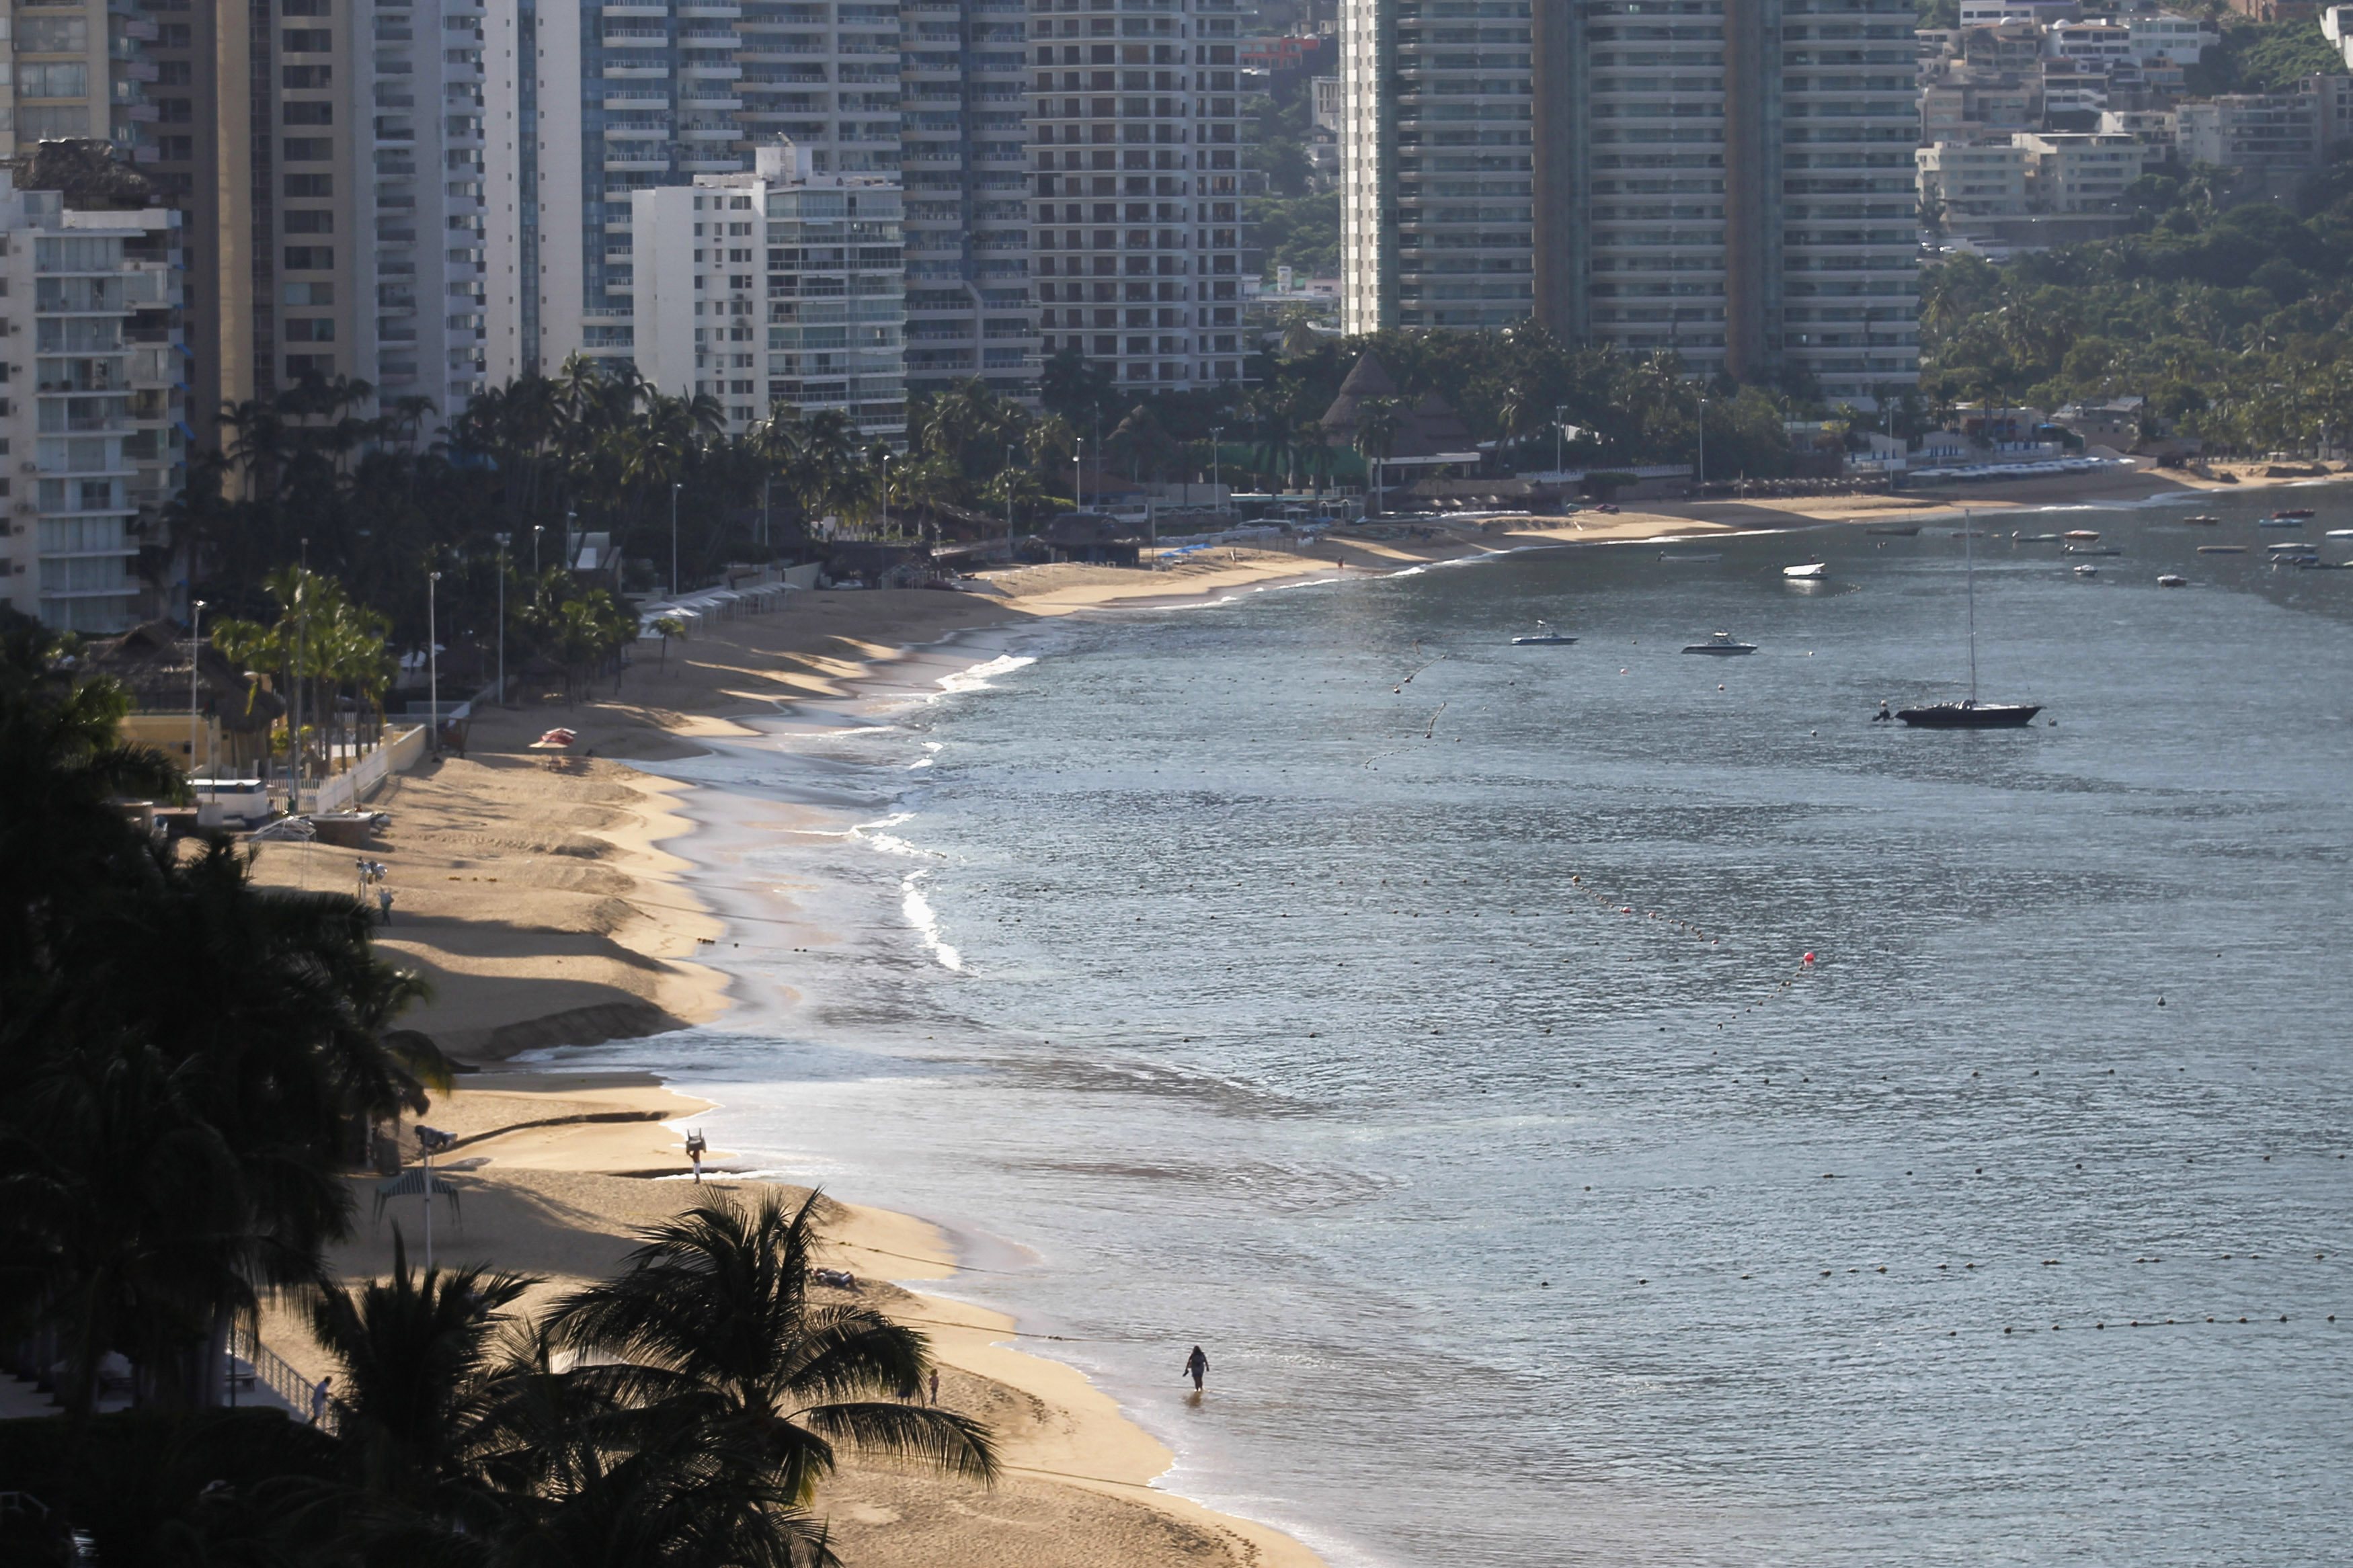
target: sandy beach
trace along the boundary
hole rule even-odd
[[[721,622],[666,650],[641,643],[624,678],[571,708],[553,700],[476,714],[463,751],[396,779],[370,804],[393,818],[385,841],[363,851],[285,843],[261,846],[259,876],[274,885],[352,889],[355,858],[384,862],[396,900],[383,950],[431,982],[434,998],[404,1019],[476,1068],[424,1119],[455,1134],[461,1215],[437,1215],[436,1252],[442,1262],[481,1262],[540,1277],[533,1302],[619,1268],[633,1229],[691,1203],[682,1136],[702,1105],[643,1077],[497,1067],[523,1050],[642,1036],[716,1019],[730,1006],[728,977],[697,961],[728,929],[695,895],[677,784],[628,764],[691,754],[704,739],[752,734],[739,719],[880,680],[906,650],[983,627],[1249,590],[1282,582],[1545,545],[1623,542],[1725,531],[1924,520],[2025,506],[2134,499],[2180,488],[2170,475],[2106,475],[2105,489],[2057,480],[1958,494],[1658,504],[1618,513],[1359,529],[1299,552],[1215,547],[1156,572],[1060,564],[991,572],[968,591],[794,593],[777,612]],[[846,1469],[822,1500],[842,1556],[855,1565],[1312,1565],[1314,1554],[1280,1532],[1205,1510],[1151,1486],[1172,1457],[1074,1369],[1023,1351],[1012,1320],[887,1282],[945,1279],[957,1266],[951,1239],[923,1221],[839,1203],[827,1226],[833,1261],[885,1307],[931,1333],[944,1367],[943,1403],[990,1421],[1002,1440],[1008,1479],[991,1490],[869,1466]],[[357,1181],[359,1230],[336,1260],[348,1276],[388,1267],[391,1226],[372,1215],[370,1183]],[[827,909],[778,898],[771,940],[795,945],[825,940]],[[267,1342],[310,1376],[327,1371],[296,1322],[281,1311],[265,1325]],[[553,766],[527,746],[559,722],[578,731],[577,754]],[[413,1242],[421,1216],[396,1215]]]

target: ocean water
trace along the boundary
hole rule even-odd
[[[2298,1564],[2342,1562],[2353,1520],[2353,983],[2343,960],[2353,821],[2353,574],[2271,571],[2253,501],[2221,501],[2225,528],[2185,527],[2180,506],[2003,515],[1985,530],[2097,528],[2126,551],[2079,579],[2052,546],[1980,540],[1975,573],[1983,695],[2048,705],[2026,731],[1939,735],[1869,722],[1877,701],[1954,696],[1966,680],[1963,546],[1951,527],[1709,540],[1716,563],[1662,563],[1655,547],[1554,550],[1046,626],[930,650],[871,695],[781,716],[761,739],[690,762],[702,888],[726,912],[742,1007],[723,1026],[573,1055],[653,1066],[723,1107],[701,1124],[753,1165],[948,1225],[971,1267],[949,1289],[1016,1312],[1039,1350],[1082,1364],[1179,1455],[1166,1486],[1290,1529],[1340,1564]],[[1743,659],[1679,652],[1718,627],[1761,645]],[[1581,637],[1568,648],[1506,646],[1541,616]],[[1192,1403],[1178,1371],[1194,1342],[1212,1358],[1208,1396]],[[1793,587],[1778,570],[1819,550],[1830,581]]]

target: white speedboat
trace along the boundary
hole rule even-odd
[[[2088,578],[2097,576],[2099,569],[2095,566],[2088,564],[2077,564],[2072,568],[2073,574],[2080,577]]]
[[[1751,654],[1757,650],[1757,646],[1738,641],[1727,631],[1715,631],[1708,641],[1685,646],[1682,651],[1686,654],[1732,656]]]
[[[1820,581],[1824,579],[1827,563],[1816,562],[1809,563],[1787,566],[1782,569],[1783,578],[1793,581]]]
[[[2157,582],[2159,586],[2169,588],[2181,588],[2189,585],[2189,580],[2186,576],[2176,574],[2166,574],[2158,576]]]
[[[1577,640],[1575,636],[1563,634],[1547,622],[1540,620],[1536,623],[1539,631],[1530,635],[1516,636],[1512,638],[1512,646],[1565,646],[1573,644]]]

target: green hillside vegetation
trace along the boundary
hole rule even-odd
[[[1337,277],[1341,263],[1339,193],[1329,191],[1290,199],[1266,198],[1251,203],[1251,221],[1256,225],[1256,238],[1265,254],[1265,271],[1270,278],[1279,265],[1291,265],[1303,277]]]
[[[1932,408],[1970,399],[2051,408],[2071,401],[2144,395],[2160,417],[2221,448],[2241,452],[2311,450],[2327,436],[2341,442],[2353,428],[2353,162],[2341,161],[2308,183],[2296,204],[2217,205],[2213,170],[2179,179],[2147,175],[2131,192],[2148,216],[2147,231],[2021,257],[2003,267],[1958,257],[1923,274],[1923,393]]]
[[[2234,17],[2224,20],[2220,44],[2185,71],[2184,81],[2191,95],[2292,91],[2296,82],[2307,75],[2346,75],[2347,64],[2313,19],[2263,23],[2246,22]]]

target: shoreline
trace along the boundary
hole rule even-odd
[[[1830,518],[1788,510],[1766,520],[1639,511],[1550,527],[1457,528],[1421,546],[1344,535],[1345,571],[1311,554],[1240,550],[1207,569],[1145,574],[1124,568],[1026,567],[984,578],[987,593],[885,592],[797,596],[794,609],[729,623],[630,673],[620,698],[559,713],[545,708],[491,713],[471,737],[470,755],[403,779],[374,805],[394,811],[399,904],[385,946],[430,973],[442,995],[412,1023],[464,1055],[496,1059],[522,1051],[650,1036],[757,1009],[742,976],[698,960],[744,932],[711,889],[710,817],[689,805],[690,784],[626,765],[683,759],[762,732],[741,721],[800,705],[925,690],[902,678],[926,655],[975,637],[1039,626],[1063,615],[1211,605],[1244,592],[1413,570],[1542,548],[1651,543],[1709,533],[1777,532],[1997,510],[1941,500]],[[1056,1526],[1025,1489],[1026,1520],[997,1519],[1023,1563],[1092,1561],[1040,1552],[1039,1534],[1124,1540],[1103,1562],[1308,1564],[1321,1561],[1293,1538],[1152,1486],[1176,1458],[1075,1367],[1019,1351],[1017,1320],[949,1297],[903,1293],[908,1310],[936,1325],[943,1363],[972,1380],[962,1398],[1004,1398],[1014,1441],[1052,1463],[1015,1467],[1026,1482],[1110,1499]],[[506,1128],[457,1152],[490,1161],[491,1180],[465,1178],[470,1213],[506,1185],[528,1214],[514,1222],[562,1278],[617,1265],[624,1232],[680,1201],[647,1174],[685,1169],[677,1124],[710,1108],[643,1074],[612,1084],[562,1066],[520,1065],[476,1074],[429,1114],[444,1124],[473,1096],[531,1100],[560,1117],[629,1113],[633,1120]],[[854,1562],[998,1561],[923,1482],[861,1470],[828,1497]],[[959,1267],[952,1237],[931,1221],[844,1205],[840,1247],[893,1257],[890,1279],[941,1279]],[[578,729],[596,759],[579,772],[550,773],[521,749],[538,729],[560,721]],[[270,867],[316,887],[348,874],[348,853],[318,846],[269,846]],[[757,895],[782,912],[761,917],[803,937],[826,933],[824,905],[772,887]],[[1183,1550],[1155,1555],[1126,1534],[1125,1510],[1148,1510],[1184,1527]],[[770,828],[834,833],[833,807],[757,801]],[[380,1267],[388,1251],[380,1236],[346,1250],[350,1268]],[[2008,507],[2140,503],[2149,496],[2011,503]],[[413,818],[434,824],[409,839]]]

